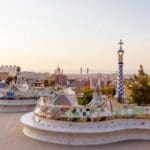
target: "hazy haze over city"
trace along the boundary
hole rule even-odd
[[[64,68],[64,72],[79,72],[80,67],[84,68],[89,67],[94,72],[98,72],[102,71],[107,72],[115,72],[117,69],[117,57],[118,43],[121,37],[124,43],[123,47],[125,51],[125,72],[133,72],[137,70],[139,65],[143,64],[146,70],[150,72],[149,64],[150,48],[150,8],[150,0],[4,0],[0,0],[0,7],[0,65],[20,65],[24,70],[35,71],[46,71],[51,72],[59,65]]]

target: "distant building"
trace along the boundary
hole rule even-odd
[[[44,81],[37,81],[34,83],[34,87],[38,89],[44,88]]]
[[[47,80],[49,79],[49,73],[45,72],[46,73],[36,72],[21,72],[21,76],[24,81],[28,81],[27,82],[32,84],[37,81],[41,81],[44,80],[42,81]]]
[[[63,74],[63,69],[62,69],[58,66],[56,70],[53,72],[55,73],[50,76],[50,80],[52,80],[56,82],[58,84],[62,86],[67,85],[67,76]]]
[[[0,72],[0,81],[5,80],[6,81],[9,75],[9,73],[7,72]]]
[[[90,84],[90,82],[88,78],[85,79],[81,78],[68,78],[67,81],[68,84],[67,85],[74,88],[81,88],[85,86],[89,86]]]
[[[12,66],[11,64],[10,66],[4,65],[6,66],[2,65],[0,68],[0,73],[6,73],[6,71],[9,75],[10,76],[16,76],[17,74],[17,69],[18,67],[14,65]]]

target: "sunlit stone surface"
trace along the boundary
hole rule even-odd
[[[39,120],[35,118],[33,113],[28,113],[21,118],[21,122],[25,125],[23,130],[26,135],[35,139],[53,143],[71,145],[96,145],[110,143],[134,139],[141,139],[150,140],[150,120],[142,119],[121,119],[113,120],[98,122],[74,122],[60,121],[43,119]]]
[[[38,100],[0,100],[0,112],[28,112],[33,111],[34,107],[35,108],[37,101]]]

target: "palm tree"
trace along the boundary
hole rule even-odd
[[[18,75],[21,71],[21,69],[19,65],[17,68],[17,73]]]
[[[21,70],[20,66],[17,66],[17,70],[16,68],[17,72],[17,73],[15,77],[15,84],[17,81],[19,73],[20,75]]]

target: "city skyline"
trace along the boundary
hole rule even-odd
[[[0,58],[0,65],[18,65],[22,67],[23,71],[52,72],[59,65],[63,68],[65,73],[79,73],[80,67],[83,67],[85,73],[87,66],[90,70],[90,72],[107,72],[109,73],[118,71],[117,62],[117,52],[119,48],[118,42],[121,38],[124,43],[123,48],[125,51],[124,61],[125,63],[124,67],[125,73],[136,73],[141,63],[147,72],[150,72],[149,64],[150,48],[149,39],[150,41],[150,20],[149,16],[150,12],[149,8],[150,2],[147,0],[142,1],[138,0],[129,1],[111,0],[112,1],[104,0],[92,0],[94,1],[86,0],[81,1],[65,0],[51,1],[45,0],[43,1],[15,0],[0,1],[0,11],[1,15],[0,24],[0,49],[1,53]]]

